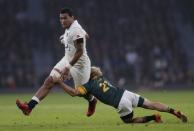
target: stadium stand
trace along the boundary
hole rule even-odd
[[[12,89],[26,87],[24,88],[37,86],[44,76],[50,72],[50,70],[63,55],[64,51],[59,42],[59,38],[63,31],[60,26],[58,17],[59,9],[64,6],[70,6],[74,11],[77,18],[86,29],[90,36],[87,47],[93,64],[101,67],[108,78],[123,87],[129,84],[140,86],[144,85],[148,86],[161,87],[168,84],[185,84],[192,83],[194,79],[192,70],[189,65],[194,61],[191,61],[193,53],[185,48],[184,45],[182,30],[178,27],[188,25],[194,30],[193,17],[189,18],[192,14],[192,6],[186,2],[173,0],[166,1],[156,0],[145,1],[141,0],[129,0],[124,2],[120,0],[107,1],[101,0],[85,0],[84,2],[79,0],[60,0],[56,1],[50,0],[43,0],[39,3],[41,8],[40,9],[43,13],[41,18],[35,19],[31,19],[29,13],[30,4],[25,0],[15,0],[13,1],[1,0],[0,5],[0,38],[1,42],[0,47],[0,57],[1,61],[0,68],[0,87],[10,88]],[[188,0],[191,4],[194,0]],[[187,12],[187,16],[183,15]],[[31,2],[38,2],[31,0]]]

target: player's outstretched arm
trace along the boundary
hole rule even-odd
[[[71,87],[66,84],[62,81],[61,81],[59,82],[58,82],[60,86],[60,88],[61,86],[63,90],[67,93],[72,96],[76,96],[80,95],[80,92],[78,90]]]

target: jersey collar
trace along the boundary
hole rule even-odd
[[[79,21],[75,20],[73,22],[67,30],[69,30],[78,24],[78,22]]]

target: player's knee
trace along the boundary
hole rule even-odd
[[[49,88],[53,86],[55,82],[54,82],[52,77],[50,76],[49,76],[45,79],[44,83],[45,87]]]
[[[124,123],[128,124],[129,123],[133,123],[132,119],[122,119]]]
[[[59,81],[61,78],[61,74],[59,70],[55,69],[53,69],[50,74],[51,79],[52,77],[52,82],[54,82],[54,83]]]
[[[133,112],[125,116],[119,118],[121,118],[123,122],[127,124],[128,123],[133,123]]]

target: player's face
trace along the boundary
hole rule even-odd
[[[60,21],[63,28],[68,28],[72,23],[74,19],[74,17],[73,16],[69,16],[69,14],[65,13],[61,14],[60,15]]]

